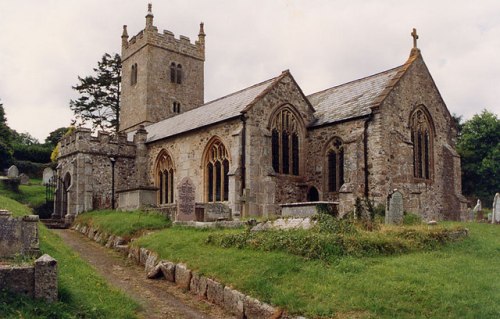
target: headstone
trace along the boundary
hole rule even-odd
[[[403,196],[399,191],[395,190],[390,196],[388,202],[388,207],[386,211],[385,222],[387,224],[402,224],[403,220],[403,211],[404,213],[403,204]]]
[[[23,173],[22,172],[19,176],[21,186],[22,185],[28,185],[30,183],[30,179],[29,176]]]
[[[478,198],[477,203],[473,210],[474,215],[476,220],[482,220],[482,207],[480,199],[479,200]]]
[[[186,177],[181,180],[177,187],[178,193],[178,199],[177,214],[176,221],[190,221],[195,220],[195,187],[193,183],[189,177]]]
[[[13,165],[8,169],[7,176],[9,178],[18,178],[19,176],[19,172],[18,168],[14,165]]]
[[[492,207],[492,223],[500,223],[500,193],[496,193],[494,199]]]
[[[210,203],[205,205],[205,217],[206,215],[205,221],[211,222],[209,221],[227,220],[231,218],[231,208],[226,205],[222,203]]]
[[[51,183],[51,179],[53,178],[54,174],[54,170],[52,168],[48,167],[43,170],[43,185],[47,185],[47,184]]]

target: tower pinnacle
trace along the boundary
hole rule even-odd
[[[148,11],[146,17],[146,28],[152,28],[153,26],[153,20],[154,16],[152,12],[152,3],[148,3]]]

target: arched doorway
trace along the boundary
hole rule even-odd
[[[62,213],[61,217],[63,218],[67,215],[68,211],[68,195],[69,191],[68,190],[71,184],[71,176],[69,172],[64,176],[63,182],[62,197]]]
[[[319,201],[319,193],[315,186],[313,186],[309,188],[307,194],[307,200],[308,202],[312,202]]]

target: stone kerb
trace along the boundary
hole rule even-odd
[[[88,237],[96,240],[99,237],[101,244],[105,243],[106,247],[113,248],[121,252],[137,263],[145,267],[145,271],[147,278],[154,279],[164,277],[166,281],[174,283],[180,288],[190,292],[199,297],[219,306],[237,318],[256,319],[280,318],[287,319],[307,319],[298,315],[297,317],[287,315],[283,310],[246,295],[213,279],[201,275],[189,269],[187,265],[182,263],[177,264],[166,260],[160,260],[156,253],[144,248],[125,245],[122,238],[119,245],[115,243],[117,237],[108,235],[87,227],[76,224],[72,228],[87,236],[89,232],[93,235]]]

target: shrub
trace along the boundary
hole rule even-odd
[[[38,163],[46,163],[50,162],[50,155],[52,151],[52,148],[49,144],[49,146],[41,144],[36,145],[14,144],[13,146],[14,150],[13,157],[20,161],[28,161]]]
[[[408,212],[404,212],[403,221],[403,225],[417,225],[422,223],[422,219],[420,216],[413,213]]]
[[[19,193],[20,178],[10,178],[8,179],[3,179],[1,180],[4,187],[6,189],[16,193]]]

